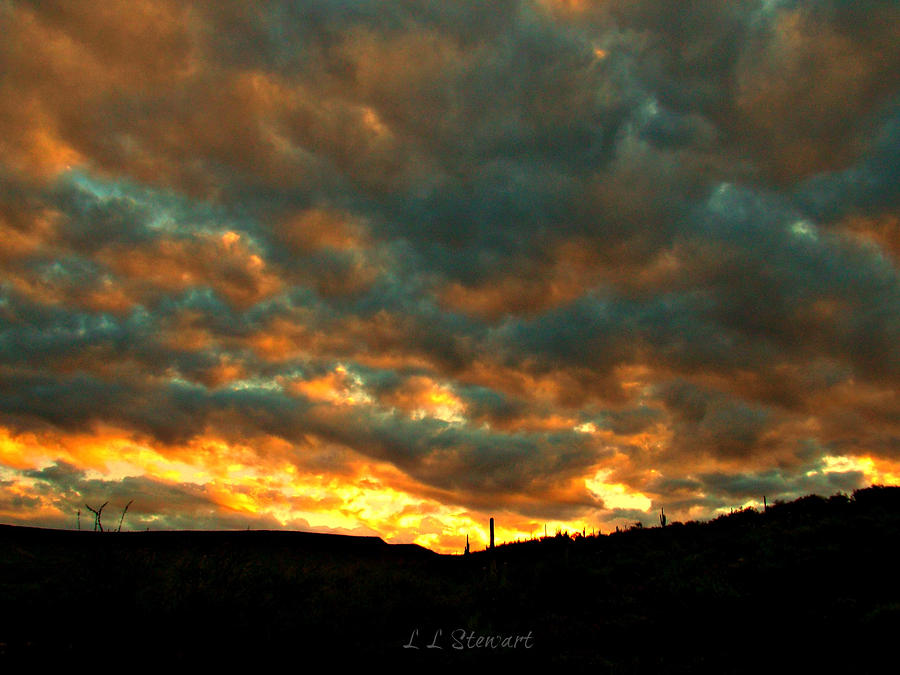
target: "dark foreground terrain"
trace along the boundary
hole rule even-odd
[[[417,546],[390,546],[378,539],[282,532],[177,532],[93,533],[0,526],[0,672],[7,666],[84,665],[124,670],[185,664],[203,667],[258,667],[284,659],[300,673],[319,663],[368,667],[379,663],[437,670],[462,668],[474,672],[548,664],[597,673],[677,673],[884,672],[895,667],[900,611],[900,488],[873,487],[848,496],[808,497],[761,511],[743,510],[707,523],[676,523],[595,537],[551,537],[464,556],[439,556]]]

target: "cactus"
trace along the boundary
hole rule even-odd
[[[661,527],[665,527],[667,523],[667,518],[664,512],[664,507],[661,507],[661,511],[659,517]]]

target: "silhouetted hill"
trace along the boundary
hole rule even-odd
[[[378,537],[275,530],[219,531],[188,530],[171,531],[160,531],[104,533],[117,535],[113,537],[105,537],[101,545],[108,547],[155,550],[178,548],[207,549],[232,546],[266,548],[289,548],[294,550],[357,554],[392,555],[412,555],[435,556],[435,552],[414,544],[389,545]],[[64,530],[5,525],[0,524],[0,541],[33,545],[56,546],[64,542],[69,546],[80,545],[94,547],[98,545],[95,532]]]
[[[741,510],[706,523],[688,522],[592,537],[550,537],[461,556],[439,556],[417,546],[388,546],[380,539],[283,532],[208,532],[82,533],[0,526],[0,658],[4,664],[111,665],[145,664],[255,665],[285,657],[304,668],[320,656],[335,664],[370,666],[377,662],[430,669],[552,665],[603,673],[669,673],[882,672],[880,657],[893,658],[894,637],[900,627],[900,488],[873,487],[853,494],[772,504],[765,512]],[[478,638],[493,637],[497,648],[478,646]]]

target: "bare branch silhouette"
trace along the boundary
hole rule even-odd
[[[91,507],[86,503],[85,504],[86,508],[93,513],[94,513],[94,531],[97,531],[97,511]]]
[[[133,502],[135,500],[130,500],[126,505],[121,515],[117,530],[117,533],[121,531],[121,526],[128,509]]]
[[[109,502],[107,501],[96,510],[91,507],[85,502],[85,505],[91,512],[95,514],[94,531],[97,531],[99,528],[100,533],[104,531],[102,527],[101,518],[103,509]]]

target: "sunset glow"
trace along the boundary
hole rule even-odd
[[[0,428],[0,522],[74,529],[87,504],[110,502],[110,514],[132,500],[124,529],[291,529],[371,535],[452,554],[488,545],[488,518],[496,518],[498,542],[656,522],[662,506],[671,521],[709,518],[746,505],[900,482],[900,98],[900,10],[896,4],[751,2],[659,3],[610,0],[525,0],[500,3],[190,3],[142,0],[102,3],[0,1]]]

